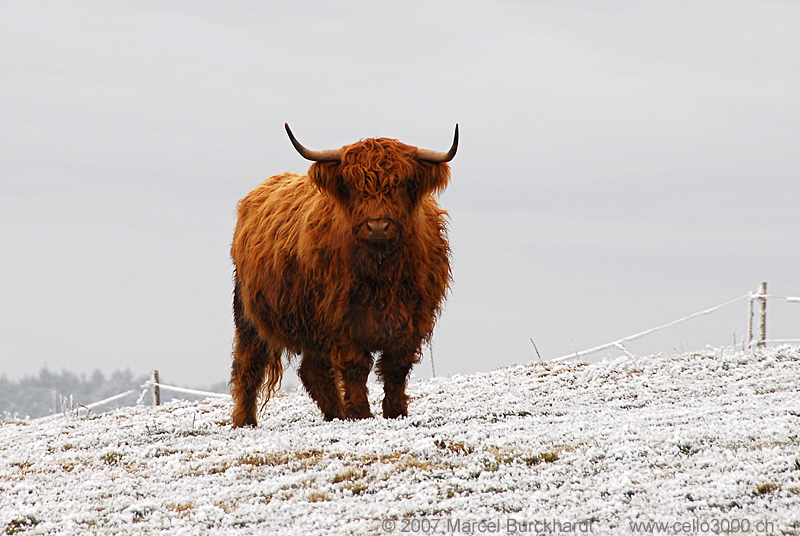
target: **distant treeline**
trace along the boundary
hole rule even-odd
[[[62,411],[63,405],[69,405],[71,395],[73,408],[88,404],[137,388],[149,379],[148,375],[136,376],[129,370],[113,372],[108,378],[99,369],[88,377],[84,374],[80,376],[67,371],[55,374],[44,367],[37,376],[27,376],[19,380],[11,381],[4,374],[0,379],[0,421],[5,417],[36,418]],[[117,406],[126,406],[135,404],[140,392],[94,410],[97,414]],[[229,392],[227,384],[223,382],[206,389],[215,392]],[[185,399],[200,399],[189,395],[180,395]],[[145,398],[145,403],[152,403],[149,393]],[[168,400],[172,397],[167,393],[163,393],[164,400]],[[162,376],[161,381],[166,382]]]

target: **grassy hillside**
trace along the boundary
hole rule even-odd
[[[230,401],[173,402],[161,407],[121,408],[107,414],[59,416],[30,421],[7,421],[0,425],[0,527],[10,534],[354,534],[410,531],[419,533],[540,532],[556,523],[563,532],[629,533],[633,522],[723,523],[732,532],[774,533],[800,533],[800,351],[786,347],[743,353],[717,353],[622,358],[595,364],[520,365],[487,373],[412,382],[410,416],[403,420],[325,421],[301,389],[272,400],[257,429],[230,429]],[[371,398],[374,412],[380,407],[380,386],[373,385]]]

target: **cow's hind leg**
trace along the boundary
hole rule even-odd
[[[267,341],[262,340],[255,326],[245,317],[239,294],[238,284],[234,292],[234,317],[236,328],[230,386],[234,404],[232,419],[232,427],[257,426],[257,410],[258,398],[266,377],[266,400],[280,383],[283,371],[282,360],[282,349],[272,348]]]
[[[408,404],[409,398],[406,392],[407,379],[412,366],[419,362],[419,346],[415,348],[407,348],[396,351],[384,351],[378,360],[376,370],[378,376],[384,384],[384,399],[382,404],[383,416],[387,418],[395,418],[408,415]]]
[[[369,374],[372,368],[373,360],[371,355],[363,350],[353,349],[352,351],[340,353],[339,372],[342,380],[344,393],[344,408],[346,419],[357,419],[372,418],[372,414],[368,400],[368,393],[367,382]]]
[[[343,409],[338,381],[330,358],[326,353],[318,351],[304,351],[297,372],[306,390],[322,412],[327,422],[336,418],[343,419],[345,415]]]

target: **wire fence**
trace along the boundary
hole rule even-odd
[[[559,362],[583,357],[610,348],[617,348],[630,356],[632,355],[625,347],[625,343],[698,317],[710,314],[738,302],[748,300],[748,327],[747,334],[742,340],[742,349],[764,346],[768,343],[800,343],[800,339],[766,339],[766,303],[768,299],[780,299],[800,304],[800,297],[771,295],[766,293],[766,283],[762,283],[758,292],[751,292],[711,308],[703,310],[673,321],[608,343],[548,360],[548,362]],[[62,411],[34,420],[38,421],[51,419],[72,414],[78,416],[82,410],[87,415],[94,409],[117,401],[136,393],[140,393],[136,404],[142,406],[147,393],[152,393],[152,405],[161,405],[161,390],[184,394],[213,398],[230,399],[230,394],[192,389],[168,385],[159,382],[157,370],[154,370],[150,379],[137,388],[85,405],[81,404],[75,405],[71,396],[68,398],[62,397]],[[754,333],[754,322],[758,308],[758,333]]]
[[[138,387],[89,404],[75,404],[72,397],[61,397],[61,411],[57,413],[31,420],[39,422],[71,415],[78,417],[86,417],[96,408],[119,401],[134,394],[139,393],[136,403],[137,406],[143,406],[146,394],[151,393],[153,397],[153,405],[161,405],[160,394],[161,390],[191,395],[212,398],[231,399],[231,394],[191,389],[163,384],[154,379],[158,377],[158,371],[156,370],[150,380],[146,381]]]
[[[561,362],[586,356],[613,347],[621,350],[627,354],[631,355],[625,347],[625,343],[689,320],[701,316],[707,315],[728,306],[741,301],[748,301],[748,325],[747,334],[742,341],[742,350],[754,347],[762,347],[769,343],[798,343],[800,339],[766,339],[766,304],[768,299],[781,299],[789,302],[800,303],[800,297],[770,295],[766,293],[767,283],[762,283],[758,292],[751,292],[714,307],[695,313],[673,321],[602,345],[548,360],[548,362]],[[754,333],[754,322],[757,305],[759,309],[759,334]]]

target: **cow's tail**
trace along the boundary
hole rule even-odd
[[[266,367],[265,381],[261,389],[261,411],[264,411],[268,402],[272,396],[280,390],[283,376],[283,365],[282,352],[273,350],[268,355]]]

